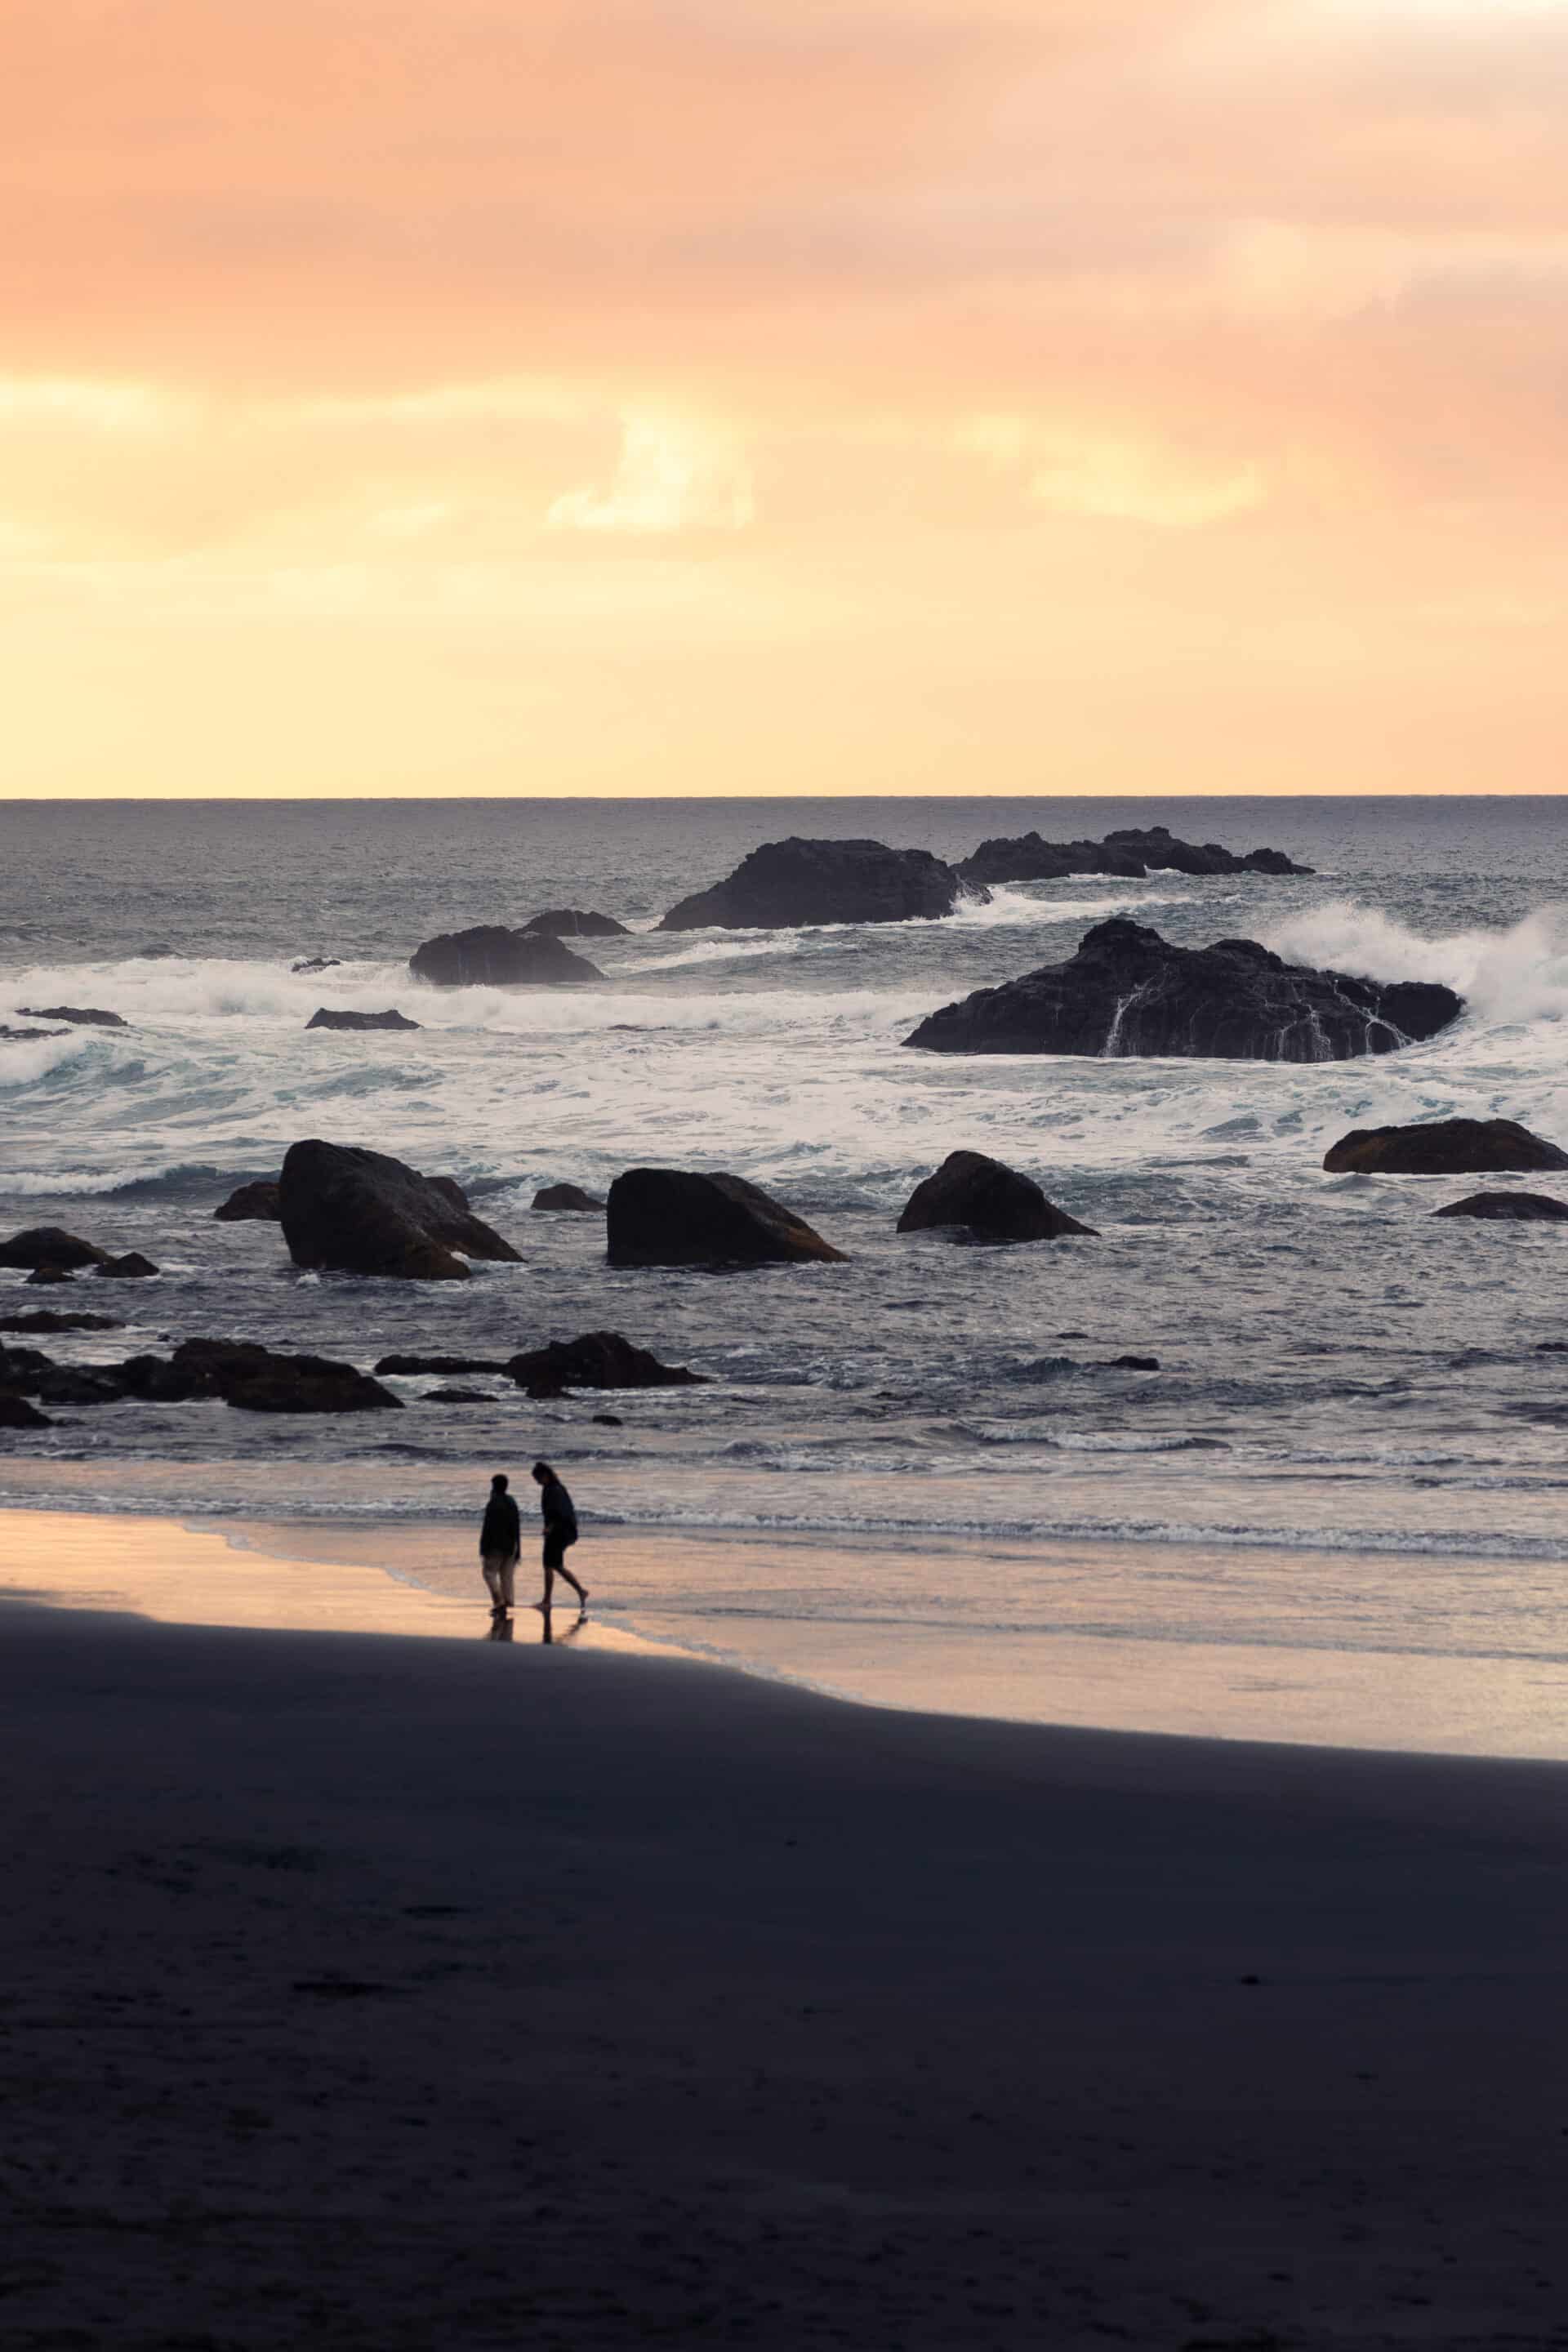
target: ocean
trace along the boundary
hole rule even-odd
[[[47,1221],[156,1260],[157,1283],[80,1286],[72,1300],[128,1317],[126,1331],[46,1342],[57,1357],[90,1363],[199,1332],[372,1362],[395,1349],[492,1355],[604,1328],[712,1376],[711,1387],[531,1403],[497,1380],[480,1405],[423,1402],[437,1379],[398,1381],[404,1414],[288,1420],[210,1406],[92,1408],[0,1443],[0,1503],[345,1523],[447,1523],[464,1544],[489,1469],[550,1454],[575,1492],[586,1529],[699,1533],[690,1582],[620,1599],[631,1619],[746,1654],[747,1545],[770,1546],[765,1615],[870,1609],[890,1623],[1058,1623],[1060,1589],[1016,1570],[1033,1546],[1143,1562],[1146,1608],[1119,1571],[1086,1622],[1096,1639],[1344,1643],[1568,1662],[1559,1602],[1568,1548],[1568,1354],[1563,1229],[1432,1219],[1478,1181],[1325,1177],[1324,1150],[1352,1126],[1453,1115],[1505,1116],[1568,1142],[1563,1018],[1568,1004],[1568,800],[1076,800],[0,803],[0,1024],[26,1005],[104,1005],[132,1025],[0,1047],[0,1231]],[[1458,987],[1468,1010],[1444,1036],[1385,1057],[1322,1066],[924,1055],[899,1042],[925,1012],[1071,951],[1094,920],[1129,912],[1184,944],[1246,935],[1301,961]],[[784,835],[865,835],[958,857],[988,835],[1036,827],[1055,839],[1160,821],[1185,838],[1283,848],[1315,875],[1020,885],[942,921],[766,933],[657,934],[662,908]],[[214,1223],[216,1204],[305,1135],[371,1145],[459,1181],[524,1257],[451,1286],[301,1276],[272,1225]],[[596,1219],[532,1215],[532,1191],[565,1180],[602,1192],[623,1166],[648,1162],[735,1171],[810,1217],[850,1262],[744,1274],[611,1271]],[[599,908],[634,926],[633,938],[585,943],[605,985],[574,990],[432,992],[411,980],[406,957],[433,933],[564,905]],[[912,1185],[961,1145],[1020,1166],[1100,1239],[992,1250],[893,1232]],[[857,1592],[779,1586],[778,1561],[845,1538],[860,1547]],[[417,1034],[306,1034],[320,1003],[407,1013]],[[61,1303],[2,1274],[5,1306]],[[1274,1553],[1293,1562],[1289,1580],[1234,1572]],[[1490,1562],[1485,1605],[1455,1564]],[[1302,1594],[1300,1557],[1322,1562],[1320,1591]],[[320,954],[341,968],[295,976],[291,962]],[[1157,1373],[1115,1367],[1125,1353],[1157,1357]]]

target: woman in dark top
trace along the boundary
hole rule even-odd
[[[577,1594],[580,1605],[585,1607],[589,1592],[564,1564],[564,1549],[578,1539],[578,1528],[574,1508],[567,1489],[548,1463],[541,1461],[534,1464],[531,1475],[540,1487],[543,1531],[542,1560],[544,1578],[543,1609],[552,1607],[554,1577],[558,1572]]]

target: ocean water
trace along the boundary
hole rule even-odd
[[[81,1410],[42,1435],[0,1439],[0,1499],[348,1520],[466,1518],[481,1470],[547,1452],[564,1465],[589,1526],[910,1544],[934,1533],[982,1564],[1001,1549],[1049,1541],[1338,1555],[1388,1564],[1363,1579],[1369,1622],[1399,1629],[1401,1559],[1518,1562],[1541,1648],[1541,1581],[1568,1559],[1568,1358],[1539,1348],[1568,1335],[1567,1234],[1431,1218],[1476,1182],[1326,1178],[1322,1152],[1350,1126],[1445,1115],[1508,1116],[1567,1142],[1568,800],[1037,801],[0,804],[0,1023],[28,1003],[110,1006],[132,1027],[0,1047],[0,1231],[47,1220],[156,1260],[160,1281],[42,1294],[0,1274],[5,1305],[85,1304],[130,1318],[127,1332],[47,1344],[83,1362],[199,1332],[256,1339],[369,1363],[394,1348],[492,1354],[605,1327],[713,1376],[712,1388],[533,1405],[495,1381],[483,1405],[425,1403],[435,1379],[402,1381],[403,1414],[281,1422],[209,1406]],[[1357,973],[1447,980],[1469,1007],[1450,1033],[1391,1056],[1325,1066],[921,1055],[899,1041],[933,1006],[1069,952],[1093,920],[1125,910],[1185,944],[1237,935]],[[1279,846],[1319,869],[1311,877],[1082,879],[1009,889],[944,921],[771,934],[655,934],[660,910],[784,834],[865,835],[957,856],[999,831],[1064,836],[1159,820],[1186,837]],[[460,1180],[524,1257],[448,1287],[300,1276],[272,1226],[214,1224],[212,1207],[306,1134],[370,1144]],[[644,1161],[735,1170],[778,1193],[850,1254],[848,1265],[735,1275],[609,1270],[597,1221],[531,1215],[535,1187],[565,1179],[602,1191],[620,1167]],[[435,931],[570,903],[632,923],[632,939],[590,943],[605,984],[578,990],[431,992],[411,981],[406,956]],[[984,1149],[1026,1170],[1100,1239],[988,1251],[892,1231],[911,1186],[955,1146]],[[418,1034],[305,1033],[317,1004],[402,1009]],[[296,977],[292,960],[340,956],[339,971]],[[1156,1355],[1158,1374],[1112,1368],[1122,1352]],[[1201,1614],[1201,1579],[1184,1579],[1182,1610]]]

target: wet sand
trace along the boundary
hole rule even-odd
[[[681,1660],[562,1643],[481,1641],[473,1605],[387,1587],[376,1570],[254,1564],[247,1605],[281,1629],[187,1622],[222,1591],[216,1535],[119,1520],[4,1520],[0,2081],[5,2096],[4,2328],[7,2345],[467,2352],[467,2347],[1542,2347],[1566,2345],[1568,1772],[1556,1765],[1320,1751],[971,1721],[858,1706]]]

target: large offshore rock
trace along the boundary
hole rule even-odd
[[[1153,869],[1173,869],[1193,876],[1230,875],[1250,872],[1279,876],[1310,874],[1314,869],[1295,864],[1280,851],[1265,847],[1237,855],[1216,844],[1194,845],[1181,840],[1163,826],[1116,829],[1099,841],[1048,842],[1037,830],[1016,837],[986,840],[956,869],[965,878],[987,884],[1059,879],[1085,874],[1123,878],[1142,878]]]
[[[543,911],[532,917],[522,928],[527,934],[545,934],[559,938],[618,937],[630,936],[627,926],[598,911],[573,908],[557,908]]]
[[[354,1032],[374,1031],[416,1031],[422,1025],[394,1008],[376,1013],[346,1009],[319,1007],[305,1025],[307,1030],[328,1030]]]
[[[662,918],[659,930],[678,931],[708,927],[779,929],[822,925],[878,923],[950,915],[963,896],[985,896],[968,887],[956,871],[925,850],[894,849],[870,840],[813,840],[793,837],[753,849],[726,880],[681,900]]]
[[[293,1262],[304,1267],[415,1279],[462,1279],[468,1276],[468,1257],[519,1263],[519,1252],[469,1211],[460,1188],[451,1179],[426,1177],[391,1156],[312,1139],[290,1146],[279,1179],[279,1218]]]
[[[595,1332],[515,1355],[504,1368],[514,1381],[534,1398],[556,1396],[574,1389],[637,1389],[707,1384],[706,1378],[683,1367],[668,1366],[616,1332]]]
[[[1531,1192],[1480,1192],[1433,1212],[1438,1217],[1462,1217],[1501,1222],[1568,1222],[1568,1203],[1551,1196]]]
[[[1073,1234],[1093,1236],[1095,1232],[1048,1202],[1038,1183],[991,1157],[967,1150],[951,1152],[939,1170],[918,1185],[898,1220],[899,1234],[937,1229],[964,1228],[979,1242],[1020,1243]]]
[[[1459,1118],[1396,1125],[1350,1132],[1330,1148],[1321,1164],[1329,1173],[1439,1174],[1520,1172],[1568,1168],[1568,1153],[1511,1120]]]
[[[844,1255],[824,1240],[808,1223],[745,1180],[730,1174],[707,1174],[666,1169],[638,1168],[623,1172],[611,1186],[607,1204],[607,1253],[610,1264],[626,1266],[751,1265],[844,1261]]]
[[[578,984],[603,980],[597,968],[549,934],[499,926],[478,926],[458,933],[439,936],[421,945],[410,959],[410,970],[417,979],[437,986],[521,986]]]
[[[1251,940],[1223,940],[1203,950],[1174,947],[1150,928],[1119,917],[1094,926],[1071,959],[973,994],[927,1017],[904,1043],[941,1052],[1225,1057],[1311,1063],[1386,1052],[1440,1031],[1463,1011],[1462,1000],[1446,988],[1427,983],[1386,983],[1291,964]]]
[[[108,1252],[57,1226],[25,1229],[0,1244],[0,1267],[57,1270],[68,1272],[89,1265],[102,1265],[108,1262]]]
[[[157,1401],[177,1401],[173,1385],[183,1381],[184,1397],[214,1396],[239,1410],[282,1413],[316,1413],[401,1409],[402,1402],[374,1379],[349,1364],[313,1356],[275,1353],[260,1344],[197,1338],[182,1342],[163,1370],[170,1384],[159,1400],[155,1374],[141,1392]],[[129,1382],[136,1368],[160,1365],[161,1359],[133,1359],[121,1369]]]
[[[258,1221],[277,1222],[280,1221],[279,1187],[277,1180],[257,1180],[237,1188],[213,1213],[216,1222]]]

